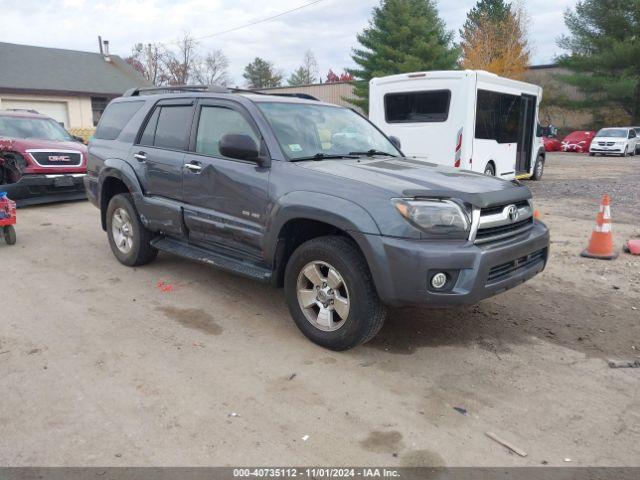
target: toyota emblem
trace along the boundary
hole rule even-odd
[[[511,222],[511,223],[515,223],[519,218],[519,212],[518,208],[514,205],[510,205],[507,210],[508,214],[508,217]]]

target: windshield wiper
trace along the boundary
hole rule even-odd
[[[350,155],[364,155],[372,157],[376,155],[383,156],[396,157],[396,155],[387,152],[381,151],[374,149],[372,149],[365,152],[350,152],[349,156]]]
[[[332,154],[318,153],[311,156],[294,158],[290,160],[291,162],[306,161],[318,161],[330,159],[344,159],[342,158],[351,159],[356,159],[355,154]]]

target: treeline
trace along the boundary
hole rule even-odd
[[[187,33],[177,41],[169,44],[161,43],[135,44],[131,53],[125,60],[146,79],[155,86],[172,85],[197,84],[226,86],[230,83],[228,57],[219,49],[203,51],[198,41]],[[338,76],[331,68],[325,77],[320,77],[315,56],[311,51],[307,51],[299,68],[292,72],[286,81],[289,86],[299,86],[322,82],[329,83],[353,81],[352,75],[345,72]],[[254,89],[283,86],[284,76],[282,71],[276,68],[272,62],[257,57],[244,68],[245,87]]]
[[[512,79],[522,79],[530,63],[531,49],[527,27],[529,23],[523,2],[516,3],[505,0],[479,0],[468,13],[457,43],[439,15],[436,0],[382,0],[373,10],[369,25],[357,35],[357,45],[350,54],[356,66],[339,75],[330,70],[325,76],[319,76],[316,58],[310,50],[306,52],[300,66],[285,79],[285,73],[267,59],[256,58],[245,67],[243,77],[247,88],[269,88],[286,84],[294,86],[323,82],[354,81],[356,98],[353,103],[367,112],[369,81],[374,77],[424,70],[477,69],[486,70]],[[557,44],[565,53],[556,57],[557,62],[569,70],[571,74],[557,76],[558,81],[575,86],[583,94],[579,99],[547,95],[547,99],[559,106],[588,110],[597,115],[604,110],[615,109],[625,112],[631,123],[640,125],[640,0],[579,0],[574,8],[566,11],[565,22],[570,34],[559,39]],[[160,44],[136,45],[128,61],[154,85],[196,83],[227,85],[229,81],[227,57],[219,50],[204,52],[189,34],[171,46]]]

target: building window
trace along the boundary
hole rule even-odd
[[[92,114],[93,122],[93,126],[96,127],[109,101],[106,97],[91,97]]]

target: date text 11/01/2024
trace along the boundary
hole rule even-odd
[[[315,479],[320,478],[400,478],[399,470],[386,468],[375,468],[370,468],[258,468],[250,469],[246,468],[233,470],[233,478],[249,478],[253,477],[262,478],[311,478]]]

